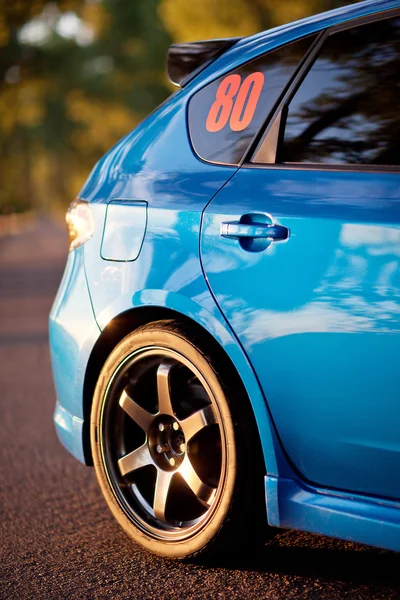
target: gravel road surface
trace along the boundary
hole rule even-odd
[[[256,558],[248,558],[245,547],[241,559],[234,563],[225,561],[223,556],[212,566],[167,562],[144,553],[127,538],[108,512],[97,485],[93,469],[82,466],[65,451],[56,438],[52,422],[52,416],[55,399],[50,367],[47,339],[47,316],[65,264],[66,238],[62,228],[44,219],[24,232],[0,240],[0,599],[48,598],[54,600],[66,598],[199,599],[211,598],[267,599],[385,599],[400,598],[400,555],[353,544],[297,532],[281,532]]]

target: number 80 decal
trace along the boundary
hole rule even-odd
[[[246,77],[242,83],[240,74],[233,74],[229,75],[222,80],[216,92],[216,98],[209,111],[206,122],[206,129],[210,132],[217,132],[221,130],[229,123],[231,130],[236,131],[241,131],[247,128],[252,121],[263,86],[264,82],[264,74],[261,72],[254,72]]]

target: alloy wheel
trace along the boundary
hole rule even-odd
[[[220,497],[226,470],[226,454],[224,430],[217,405],[205,378],[187,358],[172,349],[148,347],[140,350],[127,357],[115,372],[107,388],[102,405],[100,424],[100,444],[103,462],[109,483],[118,502],[129,518],[145,533],[157,539],[176,541],[197,533],[211,517]]]

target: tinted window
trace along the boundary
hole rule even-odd
[[[318,58],[290,103],[283,143],[278,162],[352,164],[400,165],[400,120],[399,116],[400,78],[400,18],[384,20],[334,34],[329,37]]]
[[[193,145],[199,156],[209,161],[227,164],[238,164],[252,139],[259,129],[295,71],[299,62],[315,37],[309,36],[267,54],[214,81],[194,95],[189,104],[189,130]]]

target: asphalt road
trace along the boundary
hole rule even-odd
[[[111,517],[98,489],[93,469],[82,466],[65,451],[56,438],[52,423],[52,415],[55,399],[51,376],[47,338],[47,316],[62,273],[66,251],[64,230],[44,220],[27,231],[0,240],[0,595],[1,599],[49,598],[53,600],[66,598],[199,599],[235,598],[276,599],[303,598],[400,599],[400,555],[353,544],[297,532],[282,532],[255,558],[249,558],[246,547],[241,558],[233,564],[225,561],[223,555],[214,566],[182,564],[164,561],[143,552],[128,539]]]

